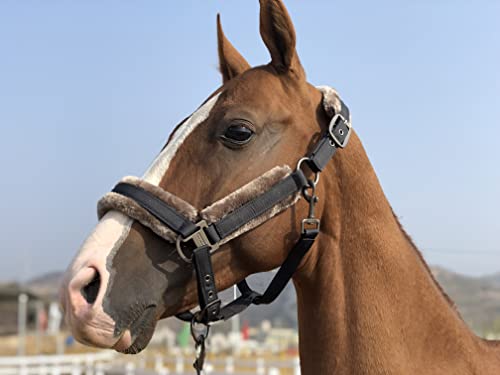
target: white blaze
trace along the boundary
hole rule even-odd
[[[112,323],[112,319],[103,311],[101,304],[110,276],[106,266],[107,258],[113,251],[117,251],[127,237],[131,228],[133,220],[117,211],[110,211],[99,222],[83,245],[66,272],[65,281],[66,288],[70,287],[72,280],[78,272],[89,267],[95,267],[101,274],[101,289],[94,305],[94,324],[103,330],[112,333],[112,327],[103,327]],[[171,162],[182,144],[195,129],[208,118],[210,112],[217,100],[219,95],[215,95],[202,106],[176,130],[171,140],[154,161],[142,178],[151,184],[158,185],[168,169]],[[66,305],[66,314],[72,314],[70,309]],[[66,316],[69,321],[73,317]]]
[[[176,130],[171,140],[154,161],[142,178],[151,184],[158,185],[168,169],[171,162],[182,144],[193,131],[203,122],[208,118],[210,112],[217,100],[219,95],[215,95],[202,106]],[[115,248],[118,240],[125,238],[130,230],[133,220],[116,211],[111,211],[106,215],[110,220],[101,220],[91,234],[89,238],[97,237],[101,238],[101,243],[106,243],[106,249],[101,245],[98,251],[104,251],[105,256],[100,256],[104,261],[109,253]],[[102,238],[109,235],[109,239]],[[115,223],[109,226],[110,221]],[[99,228],[104,225],[106,228]],[[120,222],[120,226],[115,224]],[[82,249],[86,248],[85,245]]]
[[[205,121],[209,117],[210,112],[217,100],[219,95],[216,95],[208,101],[201,107],[188,119],[179,127],[168,144],[155,160],[143,176],[143,179],[154,185],[158,185],[168,169],[171,162],[182,144],[192,132],[196,129],[198,125]]]

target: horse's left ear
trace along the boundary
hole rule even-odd
[[[260,0],[260,33],[265,44],[270,52],[272,59],[271,65],[280,73],[293,73],[300,78],[305,78],[305,74],[296,51],[296,38],[295,29],[287,10],[281,0]]]
[[[220,18],[220,13],[217,16],[217,28],[218,44],[219,66],[223,79],[223,83],[225,83],[231,79],[251,68],[249,64],[241,54],[240,54],[226,37],[223,31]]]

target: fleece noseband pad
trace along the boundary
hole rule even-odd
[[[112,192],[108,193],[98,201],[97,210],[99,220],[109,211],[113,210],[118,211],[135,220],[149,228],[156,234],[169,242],[175,242],[177,235],[169,228],[163,224],[155,217],[133,200],[118,193]],[[188,203],[172,194],[155,185],[150,184],[146,181],[136,177],[126,176],[120,182],[127,183],[136,186],[152,194],[176,209],[177,212],[193,222],[197,221],[198,214],[196,209]]]
[[[201,211],[200,216],[209,223],[214,223],[220,220],[227,215],[263,193],[269,190],[276,184],[290,175],[293,171],[288,165],[275,167],[227,196]],[[239,229],[221,241],[221,245],[253,229],[295,204],[300,199],[301,191],[289,196],[281,201],[263,214],[250,221]]]
[[[180,198],[158,187],[136,177],[126,177],[120,181],[142,188],[167,203],[179,213],[191,221],[196,222],[202,219],[206,220],[209,224],[217,221],[269,189],[288,176],[292,171],[289,166],[280,166],[272,169],[220,200],[199,212],[191,205]],[[176,241],[176,234],[133,200],[120,194],[111,192],[105,195],[98,203],[98,218],[101,219],[109,210],[116,210],[137,221],[150,229],[156,234],[165,240],[172,243]],[[220,244],[225,243],[238,236],[258,226],[296,203],[300,197],[300,192],[288,197],[258,217],[249,222],[234,233],[222,240]]]

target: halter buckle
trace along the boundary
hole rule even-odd
[[[189,263],[193,262],[192,261],[191,257],[187,257],[182,247],[182,245],[190,242],[194,243],[194,249],[199,248],[207,245],[210,249],[210,253],[212,253],[218,249],[219,245],[218,243],[212,244],[209,239],[205,231],[205,228],[208,228],[208,223],[204,220],[202,220],[196,224],[198,229],[194,233],[187,237],[178,236],[176,240],[176,248],[179,255],[185,262]]]
[[[305,199],[309,204],[309,210],[308,217],[302,220],[301,227],[301,233],[304,234],[306,233],[306,230],[315,230],[319,232],[320,228],[320,219],[316,218],[314,213],[316,204],[320,200],[316,194],[316,184],[313,180],[308,180],[308,186],[304,188],[302,193]],[[306,192],[309,188],[311,190],[310,194]]]
[[[343,115],[339,113],[334,116],[331,121],[329,127],[329,134],[332,140],[338,147],[343,148],[347,146],[351,133],[352,125]]]

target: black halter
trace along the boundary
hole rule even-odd
[[[348,109],[341,100],[341,111],[334,114],[327,130],[316,144],[312,152],[298,162],[296,170],[269,189],[214,223],[208,223],[204,220],[194,223],[180,214],[171,206],[150,192],[132,184],[120,183],[114,187],[113,192],[130,198],[177,235],[176,247],[180,257],[194,266],[197,281],[198,299],[200,310],[194,314],[188,311],[177,315],[179,319],[191,322],[193,336],[200,351],[194,366],[198,371],[202,371],[204,352],[204,343],[211,323],[222,320],[226,320],[241,312],[251,305],[270,304],[277,298],[290,280],[305,255],[313,244],[320,230],[320,220],[314,216],[314,209],[318,198],[315,193],[320,174],[339,148],[343,148],[347,145],[351,132],[350,116]],[[301,236],[263,294],[251,289],[245,279],[237,284],[241,296],[223,307],[218,295],[210,255],[217,250],[221,242],[232,234],[282,201],[300,191],[309,204],[309,216],[302,220]],[[307,179],[301,168],[305,163],[316,176],[314,180]],[[195,329],[197,325],[202,325],[202,332]]]

